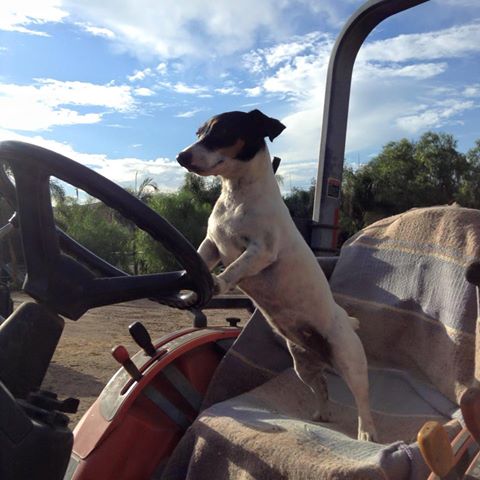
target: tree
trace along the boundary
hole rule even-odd
[[[402,212],[415,207],[449,204],[467,197],[472,201],[472,184],[475,180],[472,176],[472,169],[475,162],[475,152],[471,152],[469,161],[464,154],[457,152],[457,142],[451,134],[427,132],[416,142],[404,139],[386,144],[380,153],[368,163],[356,170],[346,169],[342,189],[342,204],[343,226],[352,232],[377,219]]]
[[[141,201],[148,204],[149,200],[159,191],[158,184],[154,181],[152,177],[145,177],[138,187],[137,185],[137,176],[138,172],[135,173],[135,183],[134,188],[126,188],[127,191]],[[117,215],[118,221],[125,225],[130,230],[131,234],[130,246],[131,248],[131,256],[133,268],[133,272],[136,276],[139,272],[139,264],[137,240],[137,228],[135,224],[121,215]]]
[[[477,139],[474,147],[469,150],[466,155],[466,159],[468,166],[468,171],[461,182],[458,198],[460,204],[467,207],[480,209],[480,139]]]
[[[153,195],[159,191],[158,185],[152,177],[145,177],[137,187],[137,171],[135,177],[135,184],[134,188],[126,188],[126,190],[144,203],[148,203],[148,201]]]
[[[65,202],[67,196],[66,195],[65,189],[61,183],[57,180],[55,179],[51,179],[50,182],[50,192],[53,204],[56,205],[60,204]]]
[[[160,193],[153,196],[149,202],[149,206],[172,224],[192,243],[194,247],[198,247],[206,234],[208,218],[211,212],[211,205],[207,203],[202,203],[192,192],[182,188],[178,193]],[[162,247],[160,243],[155,241],[146,233],[142,231],[137,231],[137,242],[140,270],[144,273],[177,270],[180,266],[171,255]]]
[[[292,188],[291,192],[284,197],[285,203],[292,217],[297,218],[310,219],[312,218],[315,189],[315,182],[313,179],[308,190],[301,189],[296,187]]]
[[[55,208],[55,216],[57,224],[69,235],[93,252],[119,268],[129,270],[132,261],[130,244],[132,236],[132,232],[128,227],[117,220],[112,210],[94,199],[88,199],[86,203],[81,204],[71,197],[66,197],[65,201]]]
[[[420,166],[417,183],[421,188],[421,192],[425,195],[422,199],[424,204],[444,204],[451,203],[458,199],[458,192],[460,184],[468,171],[468,164],[465,156],[457,151],[457,142],[451,134],[426,132],[420,139],[416,145],[415,156]]]
[[[189,172],[185,174],[184,181],[179,191],[188,192],[201,204],[206,203],[213,207],[221,192],[221,180],[217,177],[207,179],[204,177]]]

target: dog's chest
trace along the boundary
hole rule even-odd
[[[222,264],[227,265],[240,256],[246,248],[249,242],[252,231],[252,215],[249,213],[251,209],[246,203],[233,203],[219,199],[209,219],[208,226],[208,233],[215,243],[222,258]]]

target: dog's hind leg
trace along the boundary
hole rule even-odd
[[[369,400],[369,392],[368,371],[367,362],[363,346],[358,336],[352,328],[351,323],[345,311],[339,307],[333,328],[327,337],[332,348],[332,363],[347,384],[353,395],[358,409],[358,440],[376,441],[376,432],[370,409]]]
[[[288,349],[293,359],[295,372],[300,379],[313,393],[317,402],[315,411],[312,417],[313,420],[327,422],[330,420],[330,412],[328,406],[328,393],[323,364],[312,352],[298,345],[287,339],[287,343]]]

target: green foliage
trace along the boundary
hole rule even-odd
[[[460,204],[468,207],[480,209],[480,139],[475,141],[475,146],[467,152],[466,159],[468,166],[467,172],[460,184],[458,199]]]
[[[135,188],[126,188],[127,191],[146,204],[154,194],[159,191],[158,185],[153,179],[152,177],[147,177],[143,179],[141,183],[137,187],[137,173],[135,176]]]
[[[79,204],[74,199],[67,197],[64,202],[56,205],[55,212],[56,220],[58,224],[65,232],[87,248],[110,263],[128,271],[132,261],[130,253],[131,230],[117,220],[112,210],[102,204],[91,200],[85,204]]]
[[[457,142],[451,134],[427,132],[417,142],[404,139],[386,144],[378,156],[355,171],[346,167],[344,174],[342,189],[342,228],[350,234],[380,218],[399,213],[414,207],[420,207],[447,204],[457,201],[464,206],[478,208],[479,200],[477,192],[480,175],[480,143],[466,155],[457,151]]]
[[[221,181],[217,176],[211,179],[196,175],[188,171],[185,176],[184,182],[179,191],[190,193],[195,200],[201,204],[209,204],[212,208],[221,192]]]
[[[160,193],[152,197],[149,202],[149,206],[176,227],[194,246],[198,247],[206,234],[207,223],[212,207],[207,203],[203,203],[190,191],[184,188],[178,192],[169,194]],[[141,271],[147,273],[176,270],[180,268],[174,257],[170,254],[157,242],[144,232],[138,230],[136,238]]]
[[[312,219],[315,188],[315,182],[312,180],[311,186],[306,190],[294,187],[288,195],[283,198],[292,217],[297,218]]]
[[[67,197],[59,184],[54,182],[51,189],[54,201],[56,222],[64,231],[98,255],[113,264],[132,273],[149,273],[174,270],[180,268],[175,260],[161,245],[116,212],[94,199],[90,199],[84,204],[71,197]],[[219,181],[207,182],[201,177],[188,174],[182,187],[178,192],[169,194],[159,193],[156,183],[150,178],[146,178],[137,188],[129,192],[146,203],[171,223],[196,247],[200,244],[206,234],[207,222],[213,205],[220,191]]]

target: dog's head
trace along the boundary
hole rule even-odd
[[[197,132],[198,140],[178,154],[177,161],[188,170],[204,176],[211,175],[229,176],[235,169],[236,162],[249,162],[259,151],[265,147],[265,136],[272,141],[284,130],[285,126],[279,121],[269,117],[258,110],[254,110],[247,113],[238,111],[228,112],[215,116],[201,126]]]

